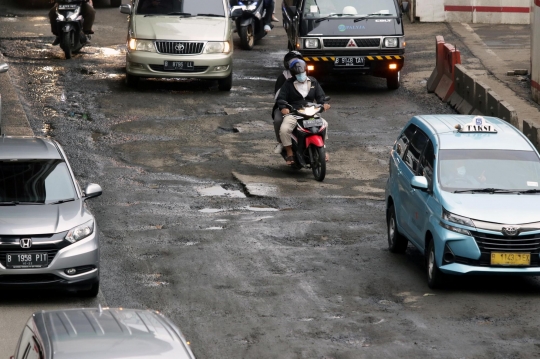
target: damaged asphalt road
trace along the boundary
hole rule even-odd
[[[9,4],[0,6],[0,35],[0,46],[35,134],[53,137],[63,145],[81,183],[98,182],[104,189],[103,196],[88,203],[96,217],[102,241],[102,291],[109,307],[156,308],[172,319],[185,333],[197,358],[455,358],[534,358],[539,354],[537,297],[540,286],[533,278],[467,278],[454,282],[448,290],[434,292],[427,288],[421,255],[411,247],[404,257],[387,252],[384,195],[389,150],[403,125],[415,113],[451,113],[437,98],[425,93],[425,82],[433,67],[433,36],[441,33],[451,39],[444,24],[407,24],[408,55],[401,90],[387,91],[385,80],[367,77],[323,79],[323,87],[332,100],[332,109],[324,115],[330,125],[328,148],[331,157],[325,182],[317,183],[309,170],[293,171],[272,151],[275,143],[270,114],[274,81],[281,71],[285,42],[284,31],[278,26],[250,52],[239,50],[236,35],[233,91],[221,93],[213,81],[143,80],[136,90],[124,85],[125,17],[116,10],[98,6],[96,33],[91,46],[67,62],[58,48],[51,47],[44,16],[46,9],[21,9]],[[22,16],[1,17],[2,11]]]

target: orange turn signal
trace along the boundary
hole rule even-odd
[[[308,65],[307,68],[308,71],[313,71],[315,67],[312,65]]]
[[[393,70],[397,69],[397,64],[390,64],[389,67],[389,69]]]

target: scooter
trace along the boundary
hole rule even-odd
[[[62,0],[58,5],[56,14],[57,14],[56,24],[57,32],[60,36],[61,40],[59,45],[65,53],[66,60],[72,58],[72,53],[77,53],[85,46],[90,38],[90,35],[85,35],[82,31],[84,19],[80,13],[81,11],[81,4],[85,1],[81,0]]]
[[[252,50],[256,42],[266,36],[266,32],[264,29],[264,22],[265,10],[263,6],[265,1],[261,0],[242,0],[236,3],[239,5],[233,6],[231,10],[240,9],[243,11],[242,15],[236,18],[236,30],[240,38],[240,44],[242,49],[247,50]],[[269,26],[273,28],[273,24]]]
[[[282,99],[277,103],[290,109],[290,114],[294,116],[297,121],[297,125],[291,134],[292,142],[292,149],[295,156],[295,161],[293,168],[297,169],[306,168],[311,168],[314,176],[317,181],[323,181],[326,174],[326,165],[325,140],[327,128],[319,114],[324,110],[323,105],[319,104],[309,103],[302,108],[297,110],[292,106]],[[281,153],[282,157],[286,160],[287,154],[284,148]],[[324,101],[330,101],[329,96]]]

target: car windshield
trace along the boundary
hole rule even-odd
[[[12,202],[31,203],[37,203],[44,204],[73,199],[77,198],[73,182],[65,162],[60,160],[22,160],[18,161],[0,161],[0,203]]]
[[[438,181],[442,189],[450,192],[474,189],[497,189],[497,191],[529,191],[540,190],[540,160],[535,152],[531,151],[461,149],[459,150],[440,150],[438,157]]]
[[[197,0],[140,0],[138,3],[137,14],[142,15],[163,15],[196,16],[199,14],[225,16],[225,9],[222,0],[203,0],[205,1]]]
[[[371,0],[305,0],[303,11],[304,18],[309,19],[331,16],[342,17],[340,16],[353,17],[360,17],[372,14],[380,14],[380,16],[397,16],[397,11],[394,0],[379,0],[375,1]],[[374,17],[378,16],[372,15]]]

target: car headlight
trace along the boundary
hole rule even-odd
[[[94,229],[94,220],[91,220],[70,230],[66,236],[65,239],[72,243],[74,243],[83,239],[87,237],[93,233]]]
[[[398,47],[399,43],[399,39],[397,38],[385,38],[384,42],[384,46],[388,48],[393,48]]]
[[[319,39],[305,39],[304,44],[304,48],[309,49],[314,49],[319,48]]]
[[[208,42],[205,47],[203,53],[208,53],[206,54],[215,53],[229,53],[231,48],[229,42]]]
[[[132,37],[129,41],[128,46],[130,50],[153,52],[156,52],[155,47],[153,41],[149,40],[141,40],[133,38]]]
[[[470,218],[460,216],[447,211],[443,207],[442,219],[446,221],[458,224],[475,228],[474,224]],[[455,232],[466,235],[471,236],[471,234],[468,230],[456,227],[445,223],[441,221],[440,223],[442,227]]]

